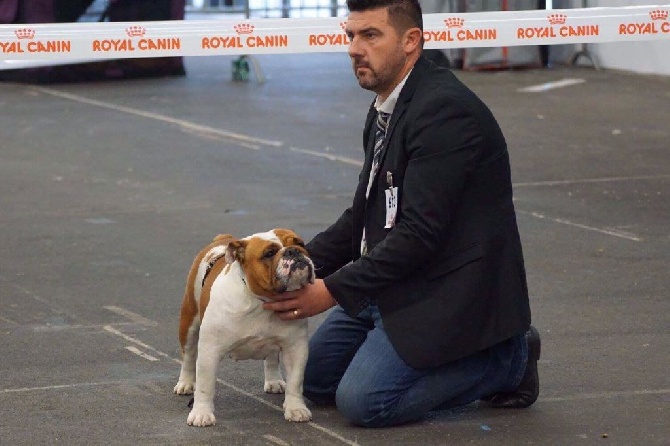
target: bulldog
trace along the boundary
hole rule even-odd
[[[204,427],[215,424],[214,399],[217,367],[222,357],[228,356],[235,360],[251,359],[264,360],[264,390],[268,393],[285,393],[283,406],[285,420],[300,422],[310,421],[312,416],[303,399],[303,376],[308,355],[307,320],[297,316],[295,321],[282,321],[273,312],[262,308],[262,304],[275,294],[298,289],[314,281],[314,266],[305,249],[302,239],[291,230],[275,229],[267,232],[255,234],[239,240],[228,234],[220,235],[198,253],[189,271],[180,316],[179,337],[183,362],[178,381],[174,388],[176,394],[194,394],[193,405],[187,419],[188,425]],[[286,374],[285,382],[280,369],[280,353]]]

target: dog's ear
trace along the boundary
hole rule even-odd
[[[226,251],[226,263],[231,264],[236,260],[243,264],[245,251],[248,241],[244,240],[232,240],[228,245]]]
[[[280,240],[284,247],[293,246],[299,246],[304,248],[305,246],[303,239],[291,230],[287,229],[277,228],[279,229],[274,229],[274,232]]]

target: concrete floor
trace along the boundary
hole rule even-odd
[[[308,424],[286,424],[280,410],[282,397],[263,394],[261,362],[221,362],[216,401],[217,426],[201,430],[186,425],[188,398],[171,394],[178,375],[177,320],[186,273],[195,253],[218,232],[242,235],[279,226],[291,227],[308,239],[334,220],[350,202],[360,166],[362,125],[372,95],[357,86],[344,53],[257,57],[267,82],[232,83],[230,57],[188,58],[186,77],[42,86],[0,83],[0,407],[0,445],[91,444],[369,445],[506,444],[572,445],[577,444],[660,445],[669,443],[670,274],[670,79],[576,68],[457,74],[493,109],[507,137],[511,155],[516,204],[526,260],[534,323],[542,334],[541,397],[531,409],[498,411],[475,404],[396,429],[367,430],[351,426],[333,409],[313,408],[314,420]],[[537,93],[519,92],[521,88],[569,78],[585,82]],[[309,324],[313,330],[323,318],[314,317]]]

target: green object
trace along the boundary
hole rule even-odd
[[[244,56],[242,56],[232,62],[232,77],[234,81],[249,81],[249,64],[247,58]]]

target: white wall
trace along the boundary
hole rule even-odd
[[[591,56],[601,68],[615,69],[643,73],[663,75],[670,75],[670,39],[660,41],[652,41],[609,43],[589,44],[586,48]],[[627,6],[666,5],[670,4],[670,0],[552,0],[553,9],[564,9],[586,7],[612,7]],[[568,64],[579,47],[571,45],[555,45],[550,47],[549,54],[550,62],[554,64]],[[422,6],[425,13],[444,12],[454,11],[454,5],[460,3],[456,0],[422,0]],[[581,65],[590,65],[588,58],[581,57],[576,62]]]
[[[610,68],[649,74],[670,75],[670,39],[660,41],[652,41],[590,44],[587,48],[602,68]],[[583,0],[590,7],[644,6],[648,5],[669,4],[669,1],[649,0]],[[574,1],[578,5],[582,2]]]

